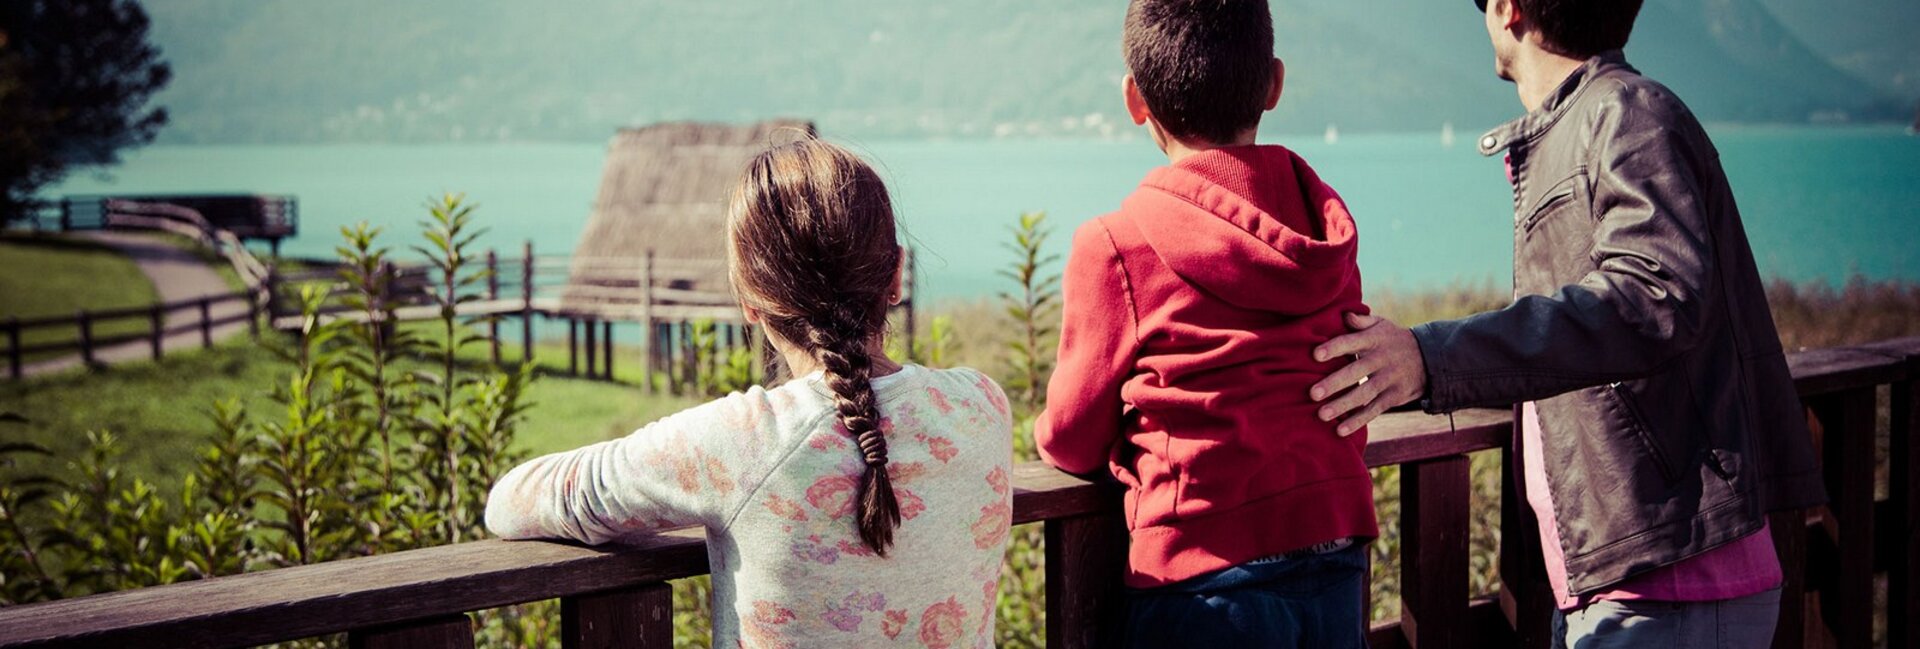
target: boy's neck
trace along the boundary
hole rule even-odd
[[[1159,146],[1167,156],[1170,164],[1178,164],[1183,160],[1197,154],[1216,149],[1237,146],[1255,145],[1257,137],[1257,129],[1249,129],[1230,142],[1221,144],[1200,141],[1186,142],[1160,131],[1156,132]]]

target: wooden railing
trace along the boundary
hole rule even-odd
[[[567,374],[609,380],[615,378],[615,325],[637,327],[641,376],[664,378],[662,387],[675,395],[694,391],[695,376],[693,324],[703,321],[713,324],[718,357],[724,359],[736,347],[754,348],[766,365],[773,362],[772,350],[746,322],[734,296],[726,289],[726,260],[657,258],[651,253],[636,258],[598,258],[535,254],[530,240],[514,258],[490,249],[476,257],[486,280],[480,299],[456,307],[462,316],[485,316],[490,359],[502,363],[501,321],[519,320],[522,363],[533,360],[535,323],[550,323],[566,328]],[[321,305],[322,318],[366,319],[366,314],[342,300],[350,291],[336,268],[322,266],[274,273],[267,278],[271,320],[276,329],[296,329],[303,323],[292,287],[315,283],[329,283],[337,298]],[[394,318],[400,322],[441,317],[432,293],[441,287],[439,271],[428,263],[389,263],[381,272],[389,273],[388,294],[375,299],[394,308]],[[901,300],[895,307],[906,332],[917,332],[913,249],[908,248]],[[656,387],[650,378],[641,383],[650,392]]]
[[[58,201],[52,214],[39,217],[56,219],[47,226],[63,231],[105,228],[116,208],[111,204],[118,201],[174,205],[190,209],[201,215],[212,227],[229,231],[244,239],[265,239],[277,248],[279,240],[296,236],[298,229],[298,201],[294,196],[235,194],[167,194],[163,195],[69,195]]]
[[[559,597],[564,647],[662,647],[672,645],[671,594],[665,582],[708,572],[702,533],[684,529],[614,548],[589,548],[560,543],[484,541],[0,609],[0,647],[238,647],[343,632],[359,647],[472,647],[474,635],[468,612]],[[1911,437],[1920,411],[1920,338],[1792,354],[1790,360],[1799,389],[1819,425],[1816,432],[1833,501],[1829,507],[1774,514],[1772,528],[1786,574],[1776,647],[1869,647],[1876,614],[1886,618],[1889,647],[1913,646],[1920,617],[1914,592],[1920,533],[1913,469],[1920,459]],[[1369,467],[1401,466],[1401,618],[1376,624],[1369,633],[1373,647],[1545,647],[1550,611],[1532,530],[1523,527],[1514,498],[1502,498],[1501,593],[1487,599],[1470,597],[1468,551],[1471,488],[1468,453],[1510,450],[1511,418],[1505,411],[1468,411],[1450,419],[1411,413],[1390,414],[1373,426],[1365,457]],[[1055,647],[1107,646],[1116,630],[1126,539],[1117,490],[1026,463],[1015,470],[1015,522],[1045,525],[1047,645]],[[1891,388],[1887,498],[1875,500],[1876,412],[1880,387]],[[1873,594],[1876,574],[1887,576],[1887,609],[1876,610]]]
[[[46,316],[23,319],[11,316],[0,322],[0,335],[4,335],[7,376],[13,380],[23,379],[25,358],[32,355],[78,352],[82,365],[93,366],[98,350],[145,341],[154,361],[163,357],[168,337],[192,333],[197,327],[201,347],[210,347],[214,341],[214,328],[247,321],[250,333],[258,336],[262,311],[267,307],[269,269],[249,252],[236,234],[215,225],[195,209],[169,203],[147,203],[111,198],[101,198],[85,201],[99,208],[91,227],[149,230],[171,233],[186,238],[225,257],[244,286],[240,290],[133,307],[114,309],[78,310],[74,315]],[[96,335],[96,326],[129,319],[146,321],[146,331]],[[74,337],[31,344],[23,342],[27,330],[69,329]],[[246,312],[215,316],[212,308],[243,300]],[[181,310],[197,309],[196,320],[168,325],[165,320]],[[71,198],[62,201],[62,229],[71,229],[70,216],[75,199]]]
[[[9,378],[22,379],[28,356],[61,353],[78,353],[83,365],[94,365],[101,350],[145,341],[153,359],[158,360],[166,351],[167,338],[198,332],[199,347],[211,347],[214,342],[214,328],[246,321],[252,334],[258,335],[261,303],[256,292],[241,290],[231,292],[119,309],[79,310],[73,315],[22,318],[10,316],[0,322],[0,355],[4,355]],[[26,332],[44,329],[71,330],[74,337],[29,344],[24,341]],[[145,330],[104,335],[97,332],[101,325],[129,320],[145,323]],[[247,310],[220,316],[213,314],[214,308],[236,301],[243,303]],[[192,316],[192,320],[167,325],[167,319],[180,311]]]

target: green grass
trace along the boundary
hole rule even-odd
[[[157,291],[136,264],[106,247],[84,239],[54,235],[8,233],[0,236],[0,318],[11,316],[24,319],[48,316],[74,316],[80,309],[97,310],[144,306],[157,302]],[[22,332],[22,345],[78,340],[79,332],[76,326],[32,328]],[[95,338],[147,332],[150,325],[144,317],[103,321],[92,326]],[[26,355],[28,362],[75,352],[51,352]]]
[[[62,458],[78,457],[88,430],[110,430],[123,438],[127,471],[170,490],[179,486],[213,431],[210,414],[214,402],[237,397],[256,419],[276,419],[282,413],[267,395],[270,388],[283,380],[291,367],[262,345],[242,337],[202,350],[170,354],[158,362],[143,361],[0,384],[0,412],[20,413],[31,421],[27,426],[2,431],[48,447]],[[651,421],[698,403],[686,398],[644,395],[637,386],[542,375],[526,395],[533,404],[516,444],[537,455],[622,436]],[[564,345],[558,354],[564,363]]]

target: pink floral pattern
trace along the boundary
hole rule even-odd
[[[892,642],[930,647],[991,646],[1000,565],[1011,523],[1011,422],[1004,394],[984,376],[970,370],[929,370],[911,365],[898,376],[875,379],[881,414],[879,429],[890,443],[887,469],[903,519],[885,558],[861,541],[855,522],[862,464],[854,442],[834,416],[834,404],[817,376],[801,378],[771,390],[754,388],[664,419],[622,439],[533,460],[503,477],[488,500],[487,524],[495,533],[508,538],[557,537],[597,543],[689,525],[705,525],[714,577],[714,646],[786,649],[819,646],[869,646]]]
[[[945,649],[958,643],[966,632],[965,628],[966,610],[954,597],[949,597],[943,602],[933,604],[922,613],[919,631],[919,639],[924,646],[930,649]]]

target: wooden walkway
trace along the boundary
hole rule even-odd
[[[165,242],[152,233],[117,230],[97,230],[76,234],[113,248],[133,261],[153,284],[162,303],[182,302],[230,293],[233,289],[205,260],[191,252]],[[172,332],[162,339],[164,349],[176,349],[207,344],[200,331],[186,327],[199,321],[200,314],[191,310],[177,310],[165,315],[165,327]],[[211,327],[211,343],[248,331],[248,324],[234,316],[244,316],[247,310],[242,302],[225,301],[211,305],[209,315],[217,321],[236,320]],[[152,359],[151,342],[143,339],[102,346],[94,351],[94,364],[106,364]],[[45,375],[84,366],[80,352],[23,365],[22,372],[25,376]]]

